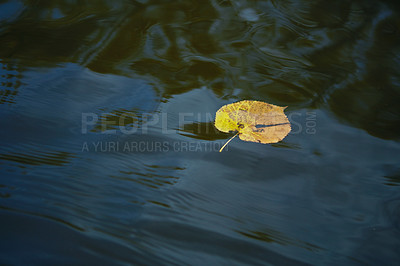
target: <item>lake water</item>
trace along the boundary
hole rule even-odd
[[[15,1],[0,1],[0,265],[394,265],[400,262],[400,7],[398,1],[332,1],[312,0],[258,1],[196,0],[168,1],[156,0],[106,1]],[[282,142],[275,144],[259,144],[234,139],[222,153],[217,151],[233,134],[219,133],[213,126],[215,112],[223,105],[245,99],[257,100],[288,107],[285,111],[292,125],[292,131]]]

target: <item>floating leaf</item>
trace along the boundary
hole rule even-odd
[[[215,125],[217,129],[223,132],[237,132],[232,138],[228,140],[220,150],[220,153],[226,145],[235,137],[239,134],[239,138],[245,141],[264,143],[275,143],[280,141],[287,136],[291,129],[290,123],[284,112],[285,107],[282,107],[258,101],[245,100],[234,103],[225,105],[218,110],[216,114]]]

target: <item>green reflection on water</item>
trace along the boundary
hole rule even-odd
[[[339,117],[351,125],[362,128],[379,137],[397,139],[400,134],[399,111],[400,85],[398,67],[399,58],[398,11],[378,2],[352,3],[341,1],[329,3],[318,1],[272,1],[246,2],[210,1],[150,1],[145,4],[138,2],[97,1],[95,5],[83,4],[67,1],[27,1],[23,10],[15,20],[3,26],[0,38],[0,57],[6,62],[12,59],[25,66],[50,66],[65,62],[74,62],[88,67],[96,72],[143,77],[152,81],[156,90],[165,97],[205,86],[221,97],[228,97],[237,89],[236,99],[258,99],[294,107],[329,107]],[[18,93],[18,83],[14,83],[13,88],[2,89],[2,102],[13,102],[14,94]]]

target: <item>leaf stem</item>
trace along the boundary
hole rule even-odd
[[[229,139],[221,148],[219,151],[220,152],[224,149],[227,144],[239,134],[239,132],[237,132],[234,136]]]

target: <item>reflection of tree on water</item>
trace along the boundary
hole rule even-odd
[[[400,82],[398,78],[399,46],[398,11],[390,9],[380,2],[359,3],[315,1],[185,1],[179,2],[149,1],[145,4],[140,1],[125,4],[112,1],[98,1],[91,6],[65,1],[29,2],[17,20],[3,27],[0,37],[0,58],[23,60],[25,65],[49,66],[63,62],[76,62],[97,72],[131,76],[141,76],[151,80],[162,95],[166,97],[204,86],[212,89],[220,97],[231,97],[233,90],[239,88],[238,98],[266,99],[277,104],[288,105],[293,108],[329,106],[335,114],[352,125],[362,128],[379,137],[392,138],[399,136],[399,90]]]

